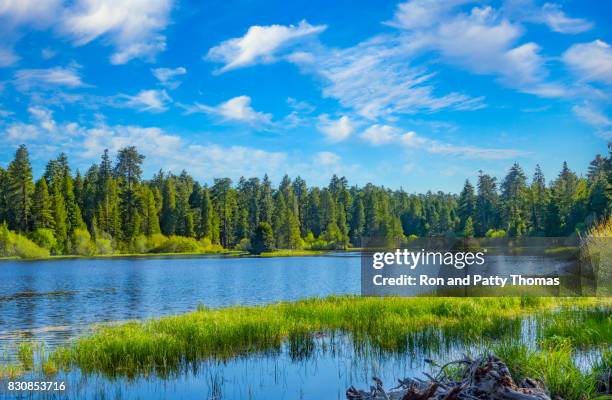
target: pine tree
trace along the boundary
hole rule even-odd
[[[12,220],[12,227],[21,232],[28,232],[31,225],[31,215],[32,197],[34,190],[34,186],[32,174],[32,168],[29,159],[29,155],[25,145],[20,145],[15,154],[15,158],[10,164],[7,171],[8,175],[8,207],[9,215]]]
[[[121,190],[120,195],[120,203],[122,223],[122,239],[126,244],[131,243],[134,238],[139,234],[140,220],[138,198],[137,192],[142,172],[141,166],[145,157],[139,153],[133,145],[119,150],[117,158],[117,164],[115,168],[115,175],[118,179]]]
[[[54,229],[53,206],[52,199],[49,192],[45,178],[41,178],[36,182],[34,191],[33,200],[32,211],[33,225],[34,229]]]
[[[364,235],[365,223],[365,214],[363,202],[360,198],[353,202],[353,209],[350,228],[350,237],[351,243],[355,246],[361,246],[361,241]]]
[[[460,194],[458,206],[458,213],[460,221],[460,229],[465,230],[467,221],[470,218],[473,224],[473,218],[475,217],[476,205],[476,197],[474,192],[474,188],[470,182],[470,181],[466,179],[464,186]]]
[[[257,226],[251,239],[251,252],[255,254],[260,254],[263,252],[268,252],[273,250],[275,241],[274,239],[272,227],[267,222],[262,222]]]
[[[510,170],[503,181],[501,187],[501,194],[502,216],[505,228],[509,235],[515,237],[519,237],[525,234],[527,229],[527,198],[526,194],[527,190],[526,177],[522,169],[518,163],[514,163]]]
[[[530,218],[531,230],[536,235],[543,235],[545,231],[545,227],[547,208],[549,197],[544,175],[538,163],[536,167],[530,188],[529,193]]]

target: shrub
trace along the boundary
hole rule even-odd
[[[502,238],[506,237],[506,232],[502,229],[497,230],[492,228],[486,232],[486,237],[491,238]]]
[[[249,251],[251,247],[251,243],[249,239],[245,238],[244,238],[240,240],[240,241],[235,247],[236,250],[245,251]]]
[[[96,254],[106,255],[108,254],[112,254],[113,252],[112,240],[107,238],[99,237],[100,238],[96,238],[95,245],[96,250]]]
[[[197,241],[193,238],[177,236],[170,236],[162,243],[151,250],[151,252],[156,253],[179,253],[198,252],[202,251]]]
[[[89,232],[85,229],[79,228],[74,231],[72,238],[72,245],[73,253],[77,255],[86,256],[90,256],[95,254],[96,248],[92,241]]]
[[[42,258],[49,257],[50,254],[48,250],[40,247],[38,245],[22,235],[9,231],[6,224],[2,224],[0,227],[0,256],[9,257],[17,257],[29,259],[36,258]]]
[[[44,228],[39,228],[32,232],[30,236],[31,240],[39,246],[44,248],[50,251],[56,250],[57,245],[57,241],[55,237],[54,231],[52,229]]]

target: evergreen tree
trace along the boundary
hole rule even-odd
[[[34,191],[32,209],[33,225],[34,229],[53,229],[54,227],[53,208],[52,199],[49,193],[46,181],[43,177],[36,182]]]
[[[484,236],[489,229],[497,228],[498,218],[498,196],[496,188],[496,179],[480,171],[478,181],[477,208],[475,229],[477,236]]]
[[[466,228],[467,219],[471,219],[472,225],[474,216],[475,218],[476,204],[476,197],[474,192],[474,188],[470,182],[470,181],[466,179],[464,186],[460,194],[458,206],[458,213],[460,221],[460,229],[465,230]]]
[[[545,230],[547,206],[549,198],[544,175],[538,163],[536,167],[530,188],[529,193],[530,220],[531,230],[536,235],[544,235]]]
[[[20,145],[16,152],[14,159],[10,164],[7,171],[8,179],[8,206],[9,216],[12,220],[12,227],[21,232],[25,232],[29,231],[31,224],[31,215],[32,197],[34,190],[34,186],[32,174],[32,170],[27,149],[25,145]]]
[[[275,241],[274,239],[272,227],[267,222],[262,222],[257,226],[251,239],[251,252],[255,254],[260,254],[263,252],[268,252],[273,250]]]
[[[135,146],[128,146],[118,151],[117,162],[115,169],[115,175],[118,179],[121,190],[120,195],[122,238],[125,243],[131,243],[134,238],[139,234],[140,218],[138,211],[141,207],[138,201],[139,199],[137,193],[142,171],[141,165],[145,157],[137,152]]]
[[[510,170],[503,181],[501,187],[501,194],[502,216],[504,222],[504,226],[509,235],[514,237],[518,237],[526,234],[527,228],[527,192],[526,177],[522,169],[518,163],[514,163]]]

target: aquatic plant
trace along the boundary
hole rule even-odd
[[[292,303],[280,303],[266,306],[234,307],[218,309],[202,309],[182,315],[141,322],[135,321],[113,326],[99,327],[93,335],[79,339],[74,345],[58,349],[51,357],[60,367],[77,366],[86,372],[102,372],[108,375],[135,375],[139,373],[164,373],[169,370],[178,370],[187,364],[207,358],[223,359],[253,352],[278,350],[285,339],[290,338],[291,349],[297,357],[306,356],[311,346],[309,334],[341,332],[349,334],[357,348],[369,346],[380,351],[403,352],[416,347],[435,350],[461,341],[472,343],[509,334],[520,334],[520,325],[513,321],[524,315],[568,306],[604,304],[609,309],[611,301],[607,299],[564,299],[544,298],[528,301],[515,297],[480,298],[366,298],[347,296],[304,300]]]

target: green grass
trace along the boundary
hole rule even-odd
[[[130,322],[115,326],[100,327],[93,335],[82,338],[69,347],[59,349],[49,357],[60,367],[76,366],[87,372],[101,372],[108,375],[128,375],[158,373],[179,369],[189,363],[208,358],[229,358],[252,352],[278,350],[283,342],[288,339],[290,347],[298,353],[308,350],[308,341],[312,334],[342,332],[351,334],[356,347],[366,343],[375,349],[385,351],[404,352],[412,348],[434,349],[443,345],[445,340],[454,343],[465,341],[474,342],[502,337],[510,332],[520,336],[520,317],[561,307],[584,307],[598,305],[610,306],[610,299],[570,299],[505,297],[493,298],[385,298],[332,297],[325,299],[314,299],[265,306],[212,309],[201,308],[191,313],[141,322]]]
[[[583,372],[576,363],[574,359],[575,349],[567,342],[560,341],[554,344],[550,344],[541,350],[531,350],[523,344],[510,344],[494,346],[494,353],[506,362],[514,378],[518,382],[526,377],[540,380],[550,392],[553,398],[557,396],[567,400],[575,400],[590,399],[597,396],[596,391],[598,370]]]
[[[323,250],[306,250],[284,249],[281,249],[269,252],[264,252],[259,255],[262,257],[280,257],[301,256],[306,256],[319,255],[324,254],[330,252]]]

